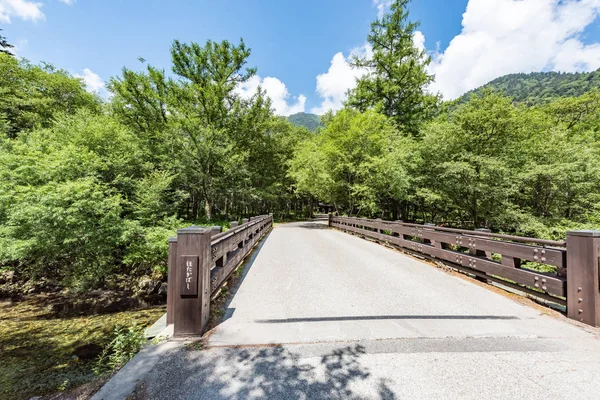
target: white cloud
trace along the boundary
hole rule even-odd
[[[423,51],[425,50],[425,38],[424,34],[420,31],[415,31],[415,32],[413,36],[413,42],[415,46],[418,50]]]
[[[36,22],[36,21],[45,19],[45,15],[41,12],[42,3],[26,0],[0,0],[0,22],[11,23],[11,17],[16,17],[25,20]]]
[[[462,32],[453,39],[446,50],[442,52],[434,52],[430,71],[436,75],[436,81],[430,89],[442,93],[446,99],[453,99],[467,91],[480,86],[497,77],[510,73],[527,72],[547,70],[574,71],[590,71],[600,67],[600,43],[584,44],[581,39],[581,35],[585,28],[596,20],[600,14],[600,0],[469,0],[462,22]]]
[[[44,5],[44,3],[30,0],[0,0],[0,22],[5,23],[12,23],[11,17],[15,17],[27,21],[37,22],[37,21],[45,19],[45,15],[41,10]],[[77,0],[58,0],[61,2],[68,5],[74,4]]]
[[[378,13],[378,18],[381,19],[385,13],[389,8],[392,2],[392,0],[373,0],[373,4],[377,7]]]
[[[364,46],[365,47],[353,50],[348,57],[345,57],[342,52],[335,54],[332,59],[327,73],[319,74],[316,78],[316,91],[323,100],[320,106],[312,108],[310,112],[321,115],[330,110],[340,110],[343,106],[343,102],[346,100],[348,91],[356,86],[356,80],[362,76],[368,71],[364,68],[354,68],[348,63],[354,54],[361,55],[370,54],[370,47]]]
[[[271,101],[276,114],[286,116],[300,112],[304,112],[305,109],[306,97],[301,94],[296,97],[290,96],[286,85],[278,79],[274,77],[265,77],[264,79],[256,75],[246,82],[238,86],[235,91],[244,98],[248,98],[255,94],[260,85]]]
[[[103,97],[107,97],[107,91],[105,86],[105,82],[100,78],[100,76],[95,73],[88,68],[83,68],[83,75],[78,74],[74,74],[74,76],[83,80],[86,86],[86,89],[88,92],[95,93]]]

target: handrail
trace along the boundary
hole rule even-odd
[[[256,217],[246,223],[236,226],[238,227],[233,227],[227,231],[221,232],[211,237],[213,245],[222,240],[224,240],[229,237],[254,225],[270,217],[269,215],[265,215]]]
[[[331,216],[330,226],[380,241],[384,241],[411,251],[448,262],[474,273],[484,280],[502,280],[516,283],[524,290],[561,304],[565,303],[566,291],[566,248],[546,247],[549,242],[556,246],[559,242],[519,237],[518,240],[508,241],[511,235],[494,235],[487,232],[463,230],[426,225],[351,217],[343,217]],[[538,271],[522,267],[524,260],[557,267],[555,273]],[[495,258],[494,254],[500,255],[501,260]]]
[[[400,224],[404,226],[424,228],[455,233],[460,233],[465,235],[490,237],[526,243],[532,243],[543,244],[551,246],[564,247],[566,246],[566,241],[559,241],[511,235],[501,234],[496,233],[455,228],[451,228],[431,225],[424,225],[399,221],[389,221],[352,217],[343,217],[353,219],[377,222],[382,222],[388,224]]]
[[[246,220],[241,225],[236,225],[238,221],[232,222],[232,228],[227,231],[216,233],[210,228],[194,227],[178,230],[177,237],[169,239],[167,314],[167,324],[174,323],[174,335],[201,334],[206,329],[208,322],[210,299],[218,294],[220,289],[252,250],[257,243],[263,238],[273,225],[273,215],[263,215]]]

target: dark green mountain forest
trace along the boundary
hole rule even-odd
[[[600,69],[589,73],[583,72],[574,73],[554,72],[540,72],[509,74],[498,78],[481,87],[467,93],[460,98],[460,102],[465,102],[472,98],[474,94],[481,94],[485,88],[489,88],[495,91],[503,93],[505,96],[513,98],[517,102],[532,105],[547,103],[557,98],[564,97],[573,97],[580,96],[594,89],[600,89]]]
[[[318,115],[307,113],[301,112],[289,116],[288,121],[294,125],[304,127],[314,132],[320,126],[322,126],[320,118]]]

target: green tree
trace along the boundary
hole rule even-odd
[[[6,41],[8,40],[4,36],[0,35],[0,53],[6,54],[10,56],[14,56],[14,55],[10,50],[10,49],[15,47]],[[0,29],[1,32],[3,30],[1,29]]]
[[[175,41],[171,49],[174,77],[167,78],[164,72],[148,65],[143,73],[124,69],[121,77],[111,80],[109,88],[115,95],[111,105],[116,116],[139,135],[149,149],[153,163],[171,175],[171,188],[179,191],[177,208],[185,218],[194,220],[201,216],[211,220],[215,212],[221,214],[259,212],[280,203],[279,199],[288,195],[287,168],[286,164],[298,135],[306,135],[305,131],[273,116],[270,101],[260,89],[249,98],[242,98],[235,89],[253,76],[256,70],[245,66],[251,50],[241,41],[237,46],[226,41],[218,43],[209,41],[203,46],[194,43],[188,44]]]
[[[524,122],[521,115],[508,98],[503,97],[499,94],[487,91],[483,96],[476,96],[449,116],[442,116],[436,121],[428,124],[423,130],[423,140],[420,144],[421,150],[419,169],[421,192],[431,199],[440,198],[450,206],[451,213],[444,212],[446,218],[470,221],[473,226],[478,227],[488,225],[493,221],[502,221],[510,205],[509,200],[515,189],[513,182],[513,167],[519,164],[520,146],[525,133]],[[425,202],[427,198],[421,198],[419,202]],[[430,213],[438,214],[437,210]]]
[[[409,159],[411,140],[400,134],[391,119],[374,111],[362,113],[349,109],[343,109],[334,116],[330,116],[321,132],[300,146],[291,162],[290,174],[294,177],[300,191],[311,194],[317,198],[333,203],[339,213],[370,215],[385,210],[390,200],[399,200],[407,194],[409,182],[406,166]]]
[[[15,139],[4,142],[0,148],[0,264],[21,265],[21,271],[27,274],[60,278],[70,281],[84,281],[97,282],[119,266],[118,261],[127,242],[128,232],[135,228],[125,218],[132,213],[133,208],[127,199],[136,197],[136,183],[148,168],[144,163],[143,149],[131,131],[115,122],[110,116],[83,111],[75,115],[59,119],[53,127],[23,133]]]
[[[409,21],[407,6],[410,0],[395,0],[386,14],[371,24],[371,31],[367,39],[372,48],[372,54],[354,58],[352,65],[357,68],[366,68],[367,73],[357,81],[357,87],[349,92],[348,105],[363,111],[377,107],[380,112],[393,119],[401,130],[416,136],[419,132],[419,125],[431,116],[437,102],[437,97],[425,94],[425,87],[433,81],[433,76],[427,73],[426,68],[430,60],[423,50],[417,48],[414,43],[414,35],[419,23]]]
[[[55,119],[62,115],[72,115],[82,108],[100,112],[100,101],[96,96],[86,92],[84,84],[81,79],[73,77],[67,72],[56,68],[50,64],[34,65],[25,60],[19,60],[6,54],[0,54],[0,133],[3,132],[5,137],[14,138],[21,132],[38,127],[46,128],[52,125]]]
[[[545,72],[519,73],[505,75],[495,79],[483,86],[466,93],[458,99],[458,102],[465,103],[475,93],[481,94],[483,89],[488,88],[501,93],[517,102],[531,106],[545,104],[564,97],[572,98],[581,96],[595,89],[600,89],[600,68],[599,70],[588,72],[578,72],[570,73],[549,71]]]

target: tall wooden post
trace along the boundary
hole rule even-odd
[[[330,212],[328,215],[328,226],[331,227],[332,225],[332,218],[333,216]]]
[[[172,237],[168,239],[168,262],[167,293],[167,325],[173,324],[174,320],[174,313],[173,309],[175,298],[177,290],[177,276],[176,272],[177,252],[177,237]]]
[[[207,325],[209,316],[210,294],[210,267],[212,263],[211,252],[211,229],[193,226],[188,228],[177,230],[177,237],[176,284],[173,308],[174,312],[174,336],[189,335],[202,335]]]
[[[593,326],[600,326],[600,231],[587,231],[572,231],[567,233],[567,309],[568,317]]]

